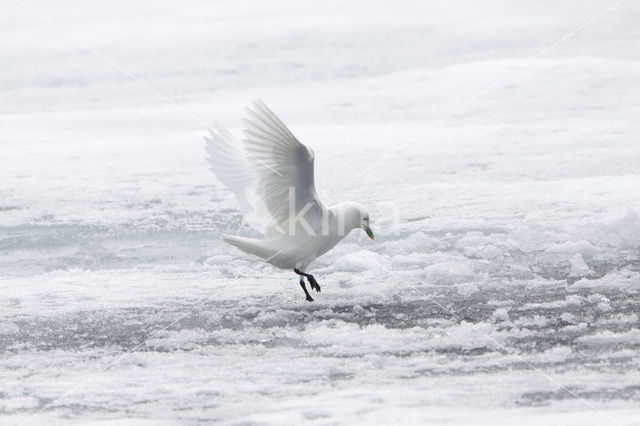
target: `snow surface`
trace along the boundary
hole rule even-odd
[[[94,55],[68,35],[15,2],[3,2],[0,29],[0,424],[78,424],[265,423],[640,424],[640,48],[640,2],[625,1],[534,61],[530,59],[609,6],[613,1],[481,1],[333,2],[159,1],[99,2],[30,0],[29,5],[178,104],[173,105]],[[211,175],[204,160],[202,123],[218,121],[240,128],[243,108],[255,97],[263,98],[316,153],[317,188],[327,204],[352,199],[370,206],[377,238],[373,243],[357,232],[317,262],[313,269],[324,291],[307,304],[293,274],[266,266],[220,242],[221,231],[252,235],[238,213],[232,196]],[[391,151],[420,131],[421,136],[389,158]],[[457,109],[479,93],[473,104]]]

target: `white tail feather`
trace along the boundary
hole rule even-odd
[[[222,235],[223,241],[236,247],[245,252],[255,255],[264,259],[269,259],[278,253],[274,250],[265,246],[266,242],[265,240],[261,240],[224,234]]]

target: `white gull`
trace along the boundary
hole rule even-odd
[[[307,301],[314,301],[305,286],[304,277],[308,279],[311,288],[320,293],[320,287],[314,277],[306,271],[314,260],[331,249],[355,228],[362,228],[372,240],[369,215],[361,204],[351,201],[338,204],[327,208],[318,198],[314,183],[314,152],[300,142],[273,112],[262,102],[258,100],[247,111],[246,126],[242,143],[221,125],[209,130],[211,135],[205,137],[208,161],[215,176],[236,195],[245,219],[251,226],[264,235],[264,240],[223,234],[223,240],[241,250],[259,257],[278,268],[291,269],[300,276],[300,284],[304,291]]]

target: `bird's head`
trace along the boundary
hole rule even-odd
[[[352,229],[359,228],[363,229],[368,236],[373,240],[374,239],[374,235],[370,227],[370,217],[366,209],[361,204],[354,202],[345,202],[336,206],[335,210],[342,218],[341,223],[345,224],[346,232],[348,232]]]
[[[366,211],[362,210],[361,209],[361,214],[362,220],[361,218],[360,228],[362,228],[369,237],[373,240],[375,239],[374,235],[370,227],[370,220],[369,215]]]

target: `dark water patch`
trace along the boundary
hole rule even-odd
[[[281,308],[272,307],[265,303],[259,306],[243,304],[239,301],[211,301],[193,305],[121,308],[105,311],[85,311],[57,316],[9,319],[15,326],[0,333],[0,352],[16,352],[22,350],[81,350],[90,348],[115,347],[130,350],[157,334],[159,339],[163,339],[162,329],[170,332],[194,330],[204,333],[225,330],[234,332],[226,344],[245,344],[252,332],[242,333],[251,329],[264,330],[293,329],[300,332],[300,338],[304,338],[304,328],[321,322],[336,321],[365,327],[377,324],[389,329],[423,328],[426,339],[434,333],[447,333],[448,328],[462,323],[483,325],[474,333],[507,336],[498,346],[490,337],[485,344],[470,349],[452,344],[433,351],[445,354],[480,356],[488,351],[502,352],[508,349],[520,354],[537,353],[559,347],[567,347],[578,353],[593,353],[598,350],[617,350],[638,347],[634,342],[592,342],[585,344],[579,338],[604,332],[623,333],[640,327],[640,323],[636,314],[640,308],[640,301],[620,295],[608,298],[610,309],[606,312],[599,311],[597,299],[589,302],[586,293],[579,304],[565,306],[566,289],[549,289],[526,294],[515,290],[511,292],[487,292],[481,296],[445,298],[439,296],[439,303],[456,313],[455,317],[429,300],[356,305],[336,305],[332,307],[298,305]],[[277,336],[266,341],[256,343],[271,347],[300,345],[299,341],[292,342]],[[507,318],[495,317],[495,300],[508,300]],[[197,346],[223,344],[217,340],[206,337],[192,343]],[[546,309],[535,304],[560,302],[560,306]],[[567,312],[573,316],[569,322]]]
[[[522,406],[540,406],[549,405],[553,402],[563,400],[571,400],[577,397],[586,400],[608,401],[613,400],[636,400],[640,399],[640,385],[632,385],[619,388],[602,388],[595,390],[587,391],[581,390],[575,387],[567,388],[568,390],[551,391],[541,392],[530,392],[522,394],[517,400],[516,404]]]

